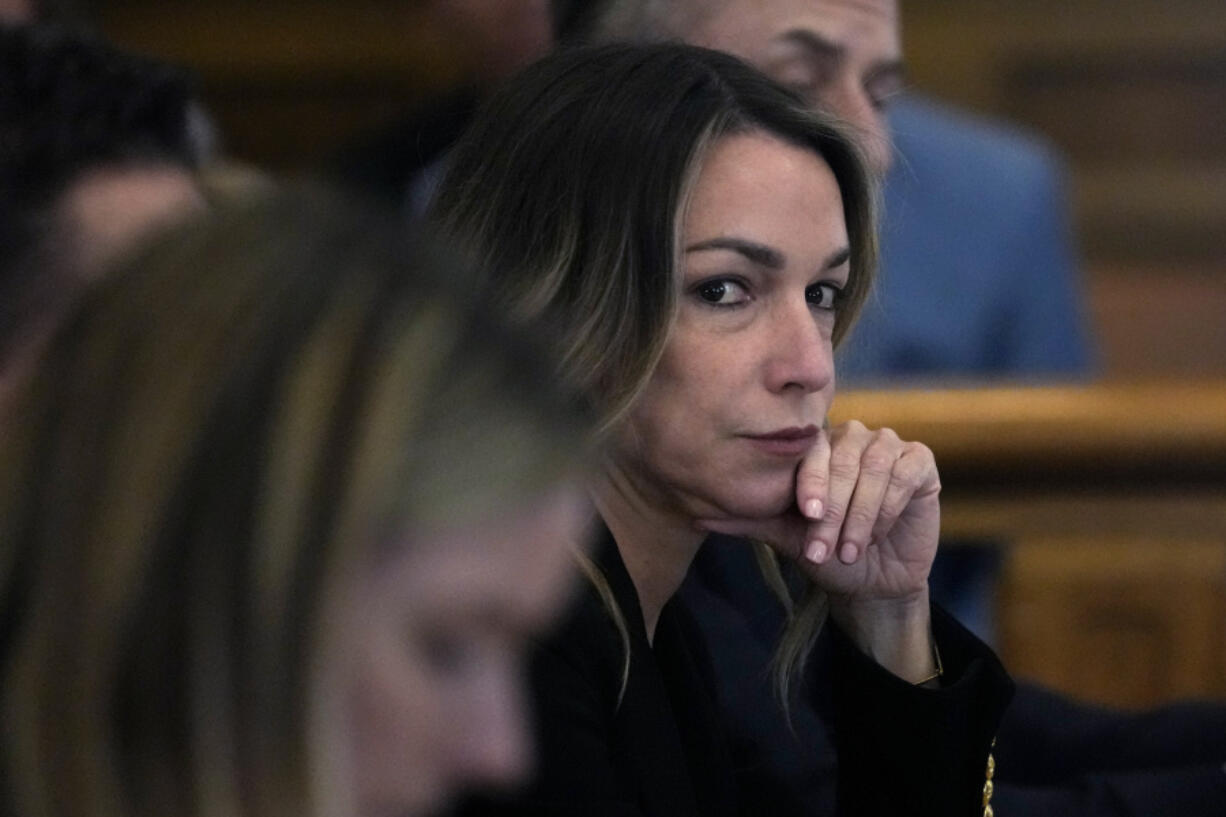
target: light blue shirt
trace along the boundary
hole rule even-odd
[[[912,96],[894,104],[891,114],[897,157],[885,183],[880,280],[855,330],[840,352],[838,372],[843,385],[889,384],[901,377],[947,380],[1008,380],[1037,381],[1084,378],[1093,370],[1083,291],[1073,253],[1062,166],[1051,150],[1032,136]]]

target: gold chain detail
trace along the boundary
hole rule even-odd
[[[983,817],[994,817],[994,812],[990,802],[994,793],[994,784],[993,780],[995,775],[996,767],[994,756],[990,750],[987,760],[982,800],[983,808]],[[991,743],[990,749],[994,749],[996,745],[996,741],[994,738]]]

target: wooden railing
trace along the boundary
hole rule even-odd
[[[1187,696],[1226,697],[1226,381],[1045,388],[1006,387],[847,392],[837,398],[832,419],[858,418],[870,426],[893,426],[904,438],[922,440],[934,450],[943,476],[943,531],[950,537],[999,543],[1007,551],[997,610],[1001,654],[1016,675],[1035,678],[1076,695],[1118,705],[1141,706]]]

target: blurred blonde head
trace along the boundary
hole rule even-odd
[[[520,509],[574,471],[586,427],[529,342],[462,295],[464,274],[448,255],[422,242],[398,242],[395,226],[302,191],[218,205],[212,214],[160,241],[131,266],[106,279],[65,322],[18,401],[0,450],[0,665],[4,812],[26,816],[310,814],[347,799],[344,792],[322,791],[311,781],[347,782],[330,767],[344,747],[322,746],[316,714],[328,622],[347,579],[420,542],[423,535]],[[531,587],[516,602],[539,618],[556,604]],[[462,774],[434,786],[441,797]]]

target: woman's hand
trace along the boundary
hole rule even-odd
[[[936,552],[940,529],[939,478],[932,452],[923,444],[903,441],[891,429],[870,430],[855,420],[824,432],[797,471],[797,506],[806,521],[802,548],[796,551],[794,539],[788,548],[811,578],[831,595],[833,603],[907,601],[926,592],[928,575]]]
[[[870,430],[855,420],[821,433],[815,446],[798,468],[795,510],[770,520],[742,520],[711,527],[767,542],[783,555],[791,558],[829,595],[831,616],[862,649],[895,674],[911,681],[926,677],[935,670],[929,634],[930,618],[927,580],[937,548],[940,522],[939,477],[932,452],[920,443],[902,441],[891,429]]]

